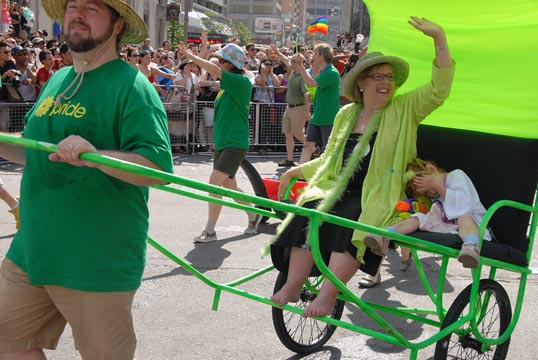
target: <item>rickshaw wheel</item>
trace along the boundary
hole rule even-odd
[[[304,318],[299,314],[291,312],[276,307],[272,307],[272,314],[273,324],[278,337],[284,346],[294,352],[303,354],[317,351],[330,339],[337,327],[315,319],[309,318]],[[300,300],[296,303],[291,305],[304,309],[309,305],[316,295],[309,291],[305,286],[301,294]],[[331,316],[334,319],[340,319],[344,308],[344,301],[337,300]],[[287,279],[287,273],[280,272],[275,283],[274,294],[283,286]],[[318,289],[321,287],[322,277],[316,276],[311,276],[308,281]]]
[[[482,336],[487,339],[497,339],[505,332],[512,318],[512,312],[509,297],[505,290],[497,281],[483,278],[480,282],[477,297],[477,308],[476,312],[477,326]],[[491,359],[502,360],[506,358],[510,341],[510,337],[503,344],[493,345],[486,350],[482,351],[482,343],[478,341],[472,333],[470,323],[467,322],[437,342],[434,360],[449,359]],[[453,323],[469,312],[469,306],[472,284],[464,289],[457,297],[449,309],[440,329],[445,328]]]

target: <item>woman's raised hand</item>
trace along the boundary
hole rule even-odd
[[[440,36],[444,36],[444,32],[443,28],[439,25],[425,18],[419,18],[412,15],[408,21],[409,24],[426,35],[435,39]]]

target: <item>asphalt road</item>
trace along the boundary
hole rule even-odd
[[[147,255],[147,265],[142,286],[135,297],[134,316],[138,339],[137,360],[158,359],[350,359],[409,359],[408,350],[340,328],[320,352],[306,356],[297,355],[284,347],[278,339],[272,325],[271,308],[267,305],[227,293],[222,294],[218,311],[212,311],[213,289],[151,247]],[[218,241],[210,244],[192,244],[192,238],[200,233],[206,221],[207,205],[203,202],[152,189],[150,197],[151,218],[150,236],[214,281],[224,283],[243,277],[270,264],[270,258],[261,258],[260,250],[274,233],[279,220],[271,219],[265,224],[261,224],[257,235],[249,236],[243,235],[247,217],[241,211],[224,208],[217,227]],[[348,285],[363,298],[385,304],[430,307],[430,302],[420,283],[414,265],[405,274],[399,271],[399,256],[392,250],[382,268],[382,285],[366,290],[357,288],[360,273]],[[537,320],[537,274],[529,276],[524,304],[518,325],[512,337],[508,359],[535,360],[538,348],[534,331]],[[178,158],[175,174],[206,182],[211,170],[211,157],[207,155],[185,155]],[[470,283],[470,273],[455,262],[450,265],[444,303],[450,304],[460,291]],[[5,255],[15,231],[14,221],[5,204],[0,202],[0,259]],[[436,330],[424,325],[397,319],[395,324],[411,341],[421,341],[432,335]],[[240,287],[265,297],[271,295],[277,273],[273,271]],[[67,328],[57,350],[46,352],[49,359],[65,360],[79,358],[74,348],[70,332]],[[0,167],[0,175],[10,191],[17,194],[21,176],[20,166],[4,165]],[[278,173],[277,164],[283,157],[259,157],[249,156],[263,177]],[[359,309],[346,305],[342,318],[360,324],[372,323]],[[514,273],[500,272],[497,279],[512,295],[517,291],[518,279]],[[439,268],[439,258],[422,252],[421,257],[424,261],[431,281],[435,281]],[[435,345],[419,352],[419,359],[432,359]],[[538,255],[535,250],[531,266],[538,272]]]

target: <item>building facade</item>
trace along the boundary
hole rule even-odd
[[[329,34],[325,36],[319,36],[319,40],[336,43],[336,34],[350,31],[353,18],[353,11],[362,0],[126,0],[143,18],[149,29],[149,37],[155,45],[160,44],[167,39],[167,3],[174,2],[181,4],[181,9],[190,8],[196,17],[198,13],[212,16],[211,20],[227,24],[242,21],[250,31],[253,42],[267,44],[276,42],[286,45],[299,37],[303,43],[307,37],[306,30],[310,22],[321,16],[327,16],[329,20]],[[39,0],[29,0],[32,9],[36,15],[35,29],[47,29],[52,34],[53,23],[43,10]]]

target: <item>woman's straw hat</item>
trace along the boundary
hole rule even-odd
[[[145,23],[135,10],[124,0],[102,0],[104,4],[105,4],[116,10],[125,21],[125,26],[121,38],[122,42],[128,44],[135,43],[139,43],[146,38],[148,31]],[[42,5],[45,11],[51,19],[61,24],[63,24],[66,5],[67,0],[42,0]]]
[[[399,87],[404,84],[408,77],[409,73],[409,64],[404,60],[398,57],[392,56],[386,56],[379,52],[368,53],[360,58],[353,68],[344,78],[342,88],[343,95],[353,100],[355,90],[358,85],[357,80],[358,76],[364,71],[370,67],[375,65],[387,63],[392,66],[395,79],[395,86]]]

